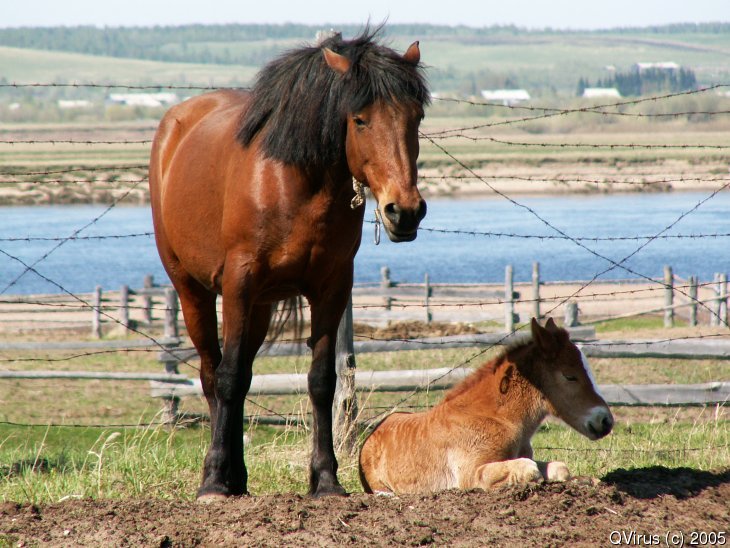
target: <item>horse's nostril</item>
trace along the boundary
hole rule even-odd
[[[401,215],[401,208],[394,203],[387,203],[383,208],[383,212],[390,222],[396,225],[399,223]]]
[[[602,425],[604,433],[605,432],[610,432],[613,426],[613,422],[612,417],[608,416],[605,416],[602,421]]]
[[[419,222],[426,216],[427,210],[427,206],[426,202],[422,199],[421,199],[415,213],[416,213],[416,217],[418,223]]]

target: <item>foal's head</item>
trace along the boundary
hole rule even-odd
[[[548,319],[545,327],[541,327],[533,317],[531,325],[532,337],[535,348],[535,359],[529,375],[547,401],[549,412],[558,417],[582,434],[593,440],[604,437],[613,429],[613,417],[605,401],[597,391],[588,362],[583,354],[570,340],[567,331],[556,326],[552,319]]]

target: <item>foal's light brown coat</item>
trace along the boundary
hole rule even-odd
[[[613,418],[604,400],[597,392],[583,354],[570,340],[566,331],[557,327],[551,319],[541,328],[533,318],[531,340],[507,350],[504,354],[485,365],[450,391],[440,404],[425,413],[395,413],[386,418],[365,441],[360,454],[360,474],[365,492],[421,493],[453,488],[488,488],[499,485],[541,480],[565,480],[570,476],[564,463],[536,463],[532,458],[531,438],[547,414],[556,415],[585,436],[595,440],[608,434],[613,426]]]

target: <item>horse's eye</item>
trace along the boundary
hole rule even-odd
[[[569,381],[571,382],[575,382],[578,380],[576,376],[569,375],[563,374],[564,378]]]
[[[366,126],[366,122],[361,118],[358,116],[353,117],[353,119],[354,122],[357,127],[362,127]]]

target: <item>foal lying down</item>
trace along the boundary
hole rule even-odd
[[[598,393],[584,355],[569,339],[568,332],[556,326],[551,318],[542,328],[534,318],[531,324],[532,338],[510,348],[500,356],[485,364],[449,392],[441,403],[424,413],[394,413],[381,422],[364,442],[360,455],[360,477],[366,493],[425,493],[454,488],[485,488],[537,481],[564,481],[571,476],[563,462],[534,462],[531,438],[547,414],[555,415],[589,439],[596,440],[607,435],[613,427],[613,417],[605,401]]]

